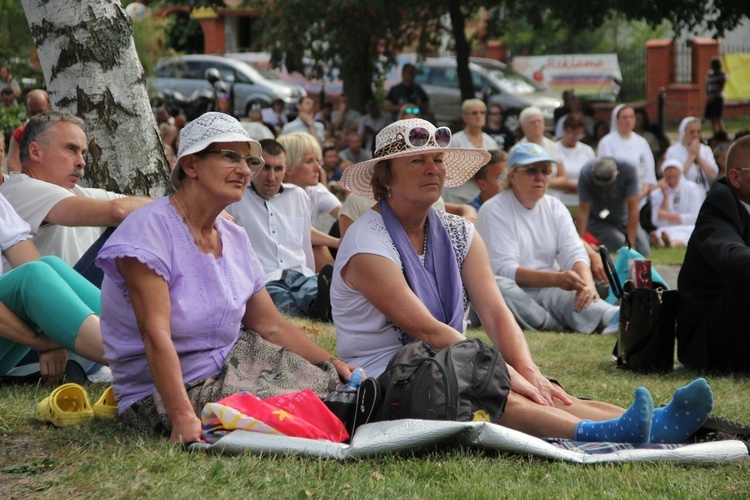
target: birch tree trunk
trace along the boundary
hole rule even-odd
[[[84,176],[87,185],[125,194],[138,194],[159,197],[171,192],[168,164],[147,94],[145,74],[137,55],[132,35],[132,22],[123,9],[119,0],[21,0],[38,53],[53,108],[77,115],[86,122],[89,145],[89,154]]]

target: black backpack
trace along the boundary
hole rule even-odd
[[[382,395],[379,406],[375,410],[370,421],[391,420],[410,418],[415,419],[465,421],[489,419],[493,423],[503,414],[510,385],[510,378],[503,358],[495,347],[475,339],[461,341],[439,351],[426,341],[412,342],[399,350],[390,361],[386,370],[378,379]],[[481,410],[487,415],[474,415]]]

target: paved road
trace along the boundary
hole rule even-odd
[[[681,266],[677,265],[656,265],[655,268],[662,276],[666,280],[668,285],[670,289],[677,289],[677,280],[679,272]]]

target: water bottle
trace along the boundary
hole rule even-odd
[[[356,368],[352,373],[349,379],[345,385],[339,390],[343,392],[356,392],[358,388],[361,384],[363,378],[364,372],[362,368]]]

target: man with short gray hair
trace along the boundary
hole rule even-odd
[[[135,209],[151,201],[148,197],[130,197],[100,189],[79,187],[76,183],[82,175],[88,150],[88,143],[83,120],[69,113],[54,111],[37,115],[28,122],[20,144],[20,156],[23,172],[13,172],[0,188],[0,193],[8,200],[15,210],[31,227],[34,242],[42,255],[54,255],[74,266],[89,248],[99,239],[105,228],[116,226]]]

